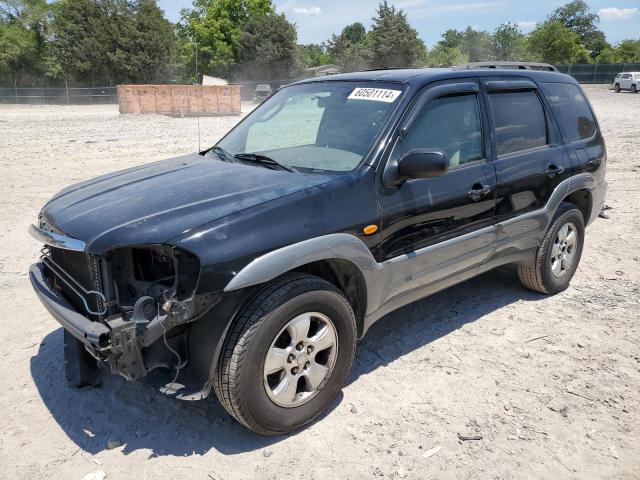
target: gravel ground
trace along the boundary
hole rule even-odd
[[[47,478],[80,479],[91,472],[104,471],[109,479],[184,478],[205,479],[288,478],[596,478],[619,479],[640,478],[640,220],[640,135],[638,131],[640,95],[614,94],[606,88],[587,88],[608,143],[609,219],[598,219],[588,230],[582,261],[570,290],[549,298],[523,289],[509,268],[492,272],[392,313],[375,325],[359,346],[353,370],[343,392],[321,421],[289,437],[265,438],[254,435],[229,418],[215,398],[190,404],[168,399],[146,387],[109,376],[99,390],[73,391],[64,383],[61,330],[32,293],[26,273],[40,246],[26,232],[45,200],[64,186],[99,174],[196,150],[197,119],[156,116],[119,116],[115,106],[72,107],[0,106],[0,162],[3,178],[0,190],[8,206],[0,220],[0,282],[2,297],[10,308],[0,328],[0,375],[6,386],[0,390],[0,478],[38,479]],[[236,123],[238,117],[201,118],[202,145],[210,144]],[[480,440],[460,441],[458,434],[482,436]]]

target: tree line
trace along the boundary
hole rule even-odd
[[[196,72],[236,80],[284,80],[304,76],[306,68],[335,63],[343,72],[372,68],[446,66],[475,61],[538,61],[556,64],[575,63],[640,63],[640,39],[629,39],[612,46],[598,27],[599,18],[583,0],[574,0],[554,10],[527,35],[514,23],[501,24],[493,32],[476,30],[470,26],[463,30],[447,29],[436,44],[428,48],[408,21],[406,12],[385,0],[378,5],[369,30],[362,23],[353,23],[320,44],[298,44],[296,26],[282,13],[278,13],[271,0],[194,0],[192,7],[182,10],[180,20],[175,24],[167,20],[155,0],[0,0],[0,85],[69,82],[75,84],[160,83],[188,83],[196,80]]]

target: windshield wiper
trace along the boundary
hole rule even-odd
[[[206,152],[212,152],[221,160],[227,162],[232,162],[235,160],[234,159],[233,155],[224,149],[218,146],[215,146],[210,149]]]
[[[281,163],[277,161],[272,158],[262,154],[256,153],[239,153],[233,156],[236,159],[243,161],[262,164],[271,168],[275,168],[285,170],[291,172],[298,172],[295,168]]]

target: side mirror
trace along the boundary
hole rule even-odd
[[[448,159],[446,154],[442,152],[423,149],[413,149],[402,156],[398,163],[398,174],[403,179],[426,178],[436,177],[445,173],[448,167]]]

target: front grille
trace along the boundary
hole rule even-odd
[[[56,289],[80,312],[96,320],[102,320],[105,313],[105,298],[103,294],[99,261],[97,257],[81,252],[67,250],[54,247],[44,247],[42,260]]]

